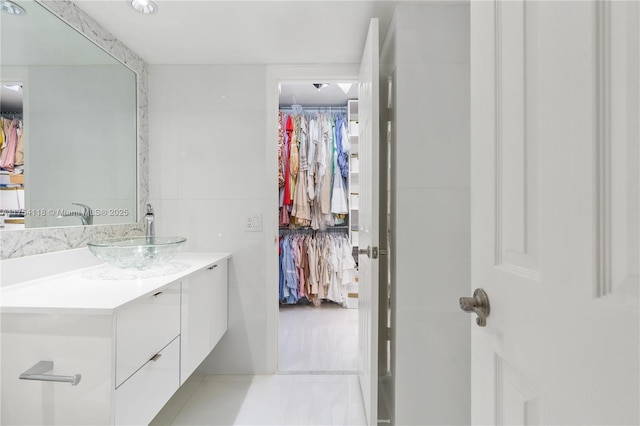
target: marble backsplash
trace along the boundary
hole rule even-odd
[[[138,217],[142,219],[149,196],[149,181],[148,152],[149,148],[148,107],[148,77],[147,64],[137,55],[72,2],[65,0],[35,0],[39,3],[97,44],[135,72],[137,76],[137,112],[138,192]],[[22,230],[0,230],[0,259],[7,259],[72,249],[85,246],[88,241],[96,238],[140,235],[144,234],[144,224],[140,220],[137,224],[76,226],[52,228],[37,228]]]

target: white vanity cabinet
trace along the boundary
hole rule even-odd
[[[148,361],[115,391],[115,425],[146,425],[152,420],[179,387],[179,371],[180,347],[179,340],[177,336],[172,342],[156,354]]]
[[[224,260],[216,263],[197,273],[193,274],[182,281],[181,336],[181,350],[180,383],[182,385],[212,350],[227,329],[228,262]]]
[[[155,355],[176,338],[180,335],[180,315],[181,283],[179,282],[168,287],[162,289],[115,313],[115,358],[116,362],[115,371],[116,388],[118,387]],[[211,303],[206,300],[202,303]],[[183,280],[189,280],[188,276]]]
[[[115,425],[141,425],[148,424],[179,387],[180,333],[180,316],[181,282],[177,282],[152,294],[116,313],[115,318]]]
[[[142,279],[105,280],[95,278],[96,267],[2,288],[1,300],[2,318],[1,354],[2,400],[0,425],[42,424],[61,425],[133,425],[148,424],[179,387],[207,356],[227,329],[227,275],[229,255],[224,253],[183,253],[174,260],[183,267],[179,272]],[[64,376],[83,375],[76,387],[66,383],[20,380],[18,376],[40,361],[53,361],[53,370],[45,373]]]

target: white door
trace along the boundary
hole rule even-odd
[[[359,250],[368,250],[368,254],[359,253],[359,351],[358,355],[359,369],[359,378],[367,420],[370,425],[377,425],[378,349],[378,260],[373,252],[379,245],[378,231],[379,217],[379,52],[378,19],[372,19],[370,25],[360,68],[358,93],[359,99],[359,159],[360,163],[359,222]]]
[[[472,423],[477,424],[581,424],[639,424],[639,386],[638,245],[640,229],[639,192],[638,102],[639,2],[513,1],[471,2],[472,289],[483,288],[488,295],[491,310],[485,327],[472,326]]]

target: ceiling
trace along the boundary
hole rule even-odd
[[[154,15],[145,15],[135,12],[126,0],[72,0],[78,6],[150,64],[356,64],[360,62],[370,19],[379,18],[381,38],[386,34],[396,5],[413,1],[329,0],[288,0],[282,1],[250,0],[155,0],[160,9]],[[357,98],[357,83],[345,94],[335,83],[318,91],[310,82],[306,84],[283,84],[280,88],[280,105],[296,104],[319,106],[345,106],[347,100]]]
[[[155,0],[160,9],[154,15],[145,15],[135,12],[127,0],[72,0],[78,6],[150,64],[352,64],[360,62],[369,22],[372,17],[379,18],[381,35],[386,34],[395,6],[406,1],[333,0],[291,0],[285,1],[249,0]]]
[[[302,105],[307,107],[314,106],[345,106],[348,99],[358,99],[358,86],[356,81],[349,81],[351,84],[346,93],[334,82],[318,90],[311,82],[307,83],[289,83],[280,85],[279,102],[280,106],[290,106],[296,104]]]

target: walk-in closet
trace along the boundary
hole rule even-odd
[[[278,135],[277,146],[278,151],[279,225],[279,291],[278,370],[285,373],[352,372],[357,370],[358,321],[358,237],[358,106],[356,82],[325,83],[310,82],[280,83],[279,90]]]
[[[0,88],[0,229],[24,229],[25,225],[24,168],[24,132],[23,109],[23,88],[21,82],[11,81],[3,81]]]

